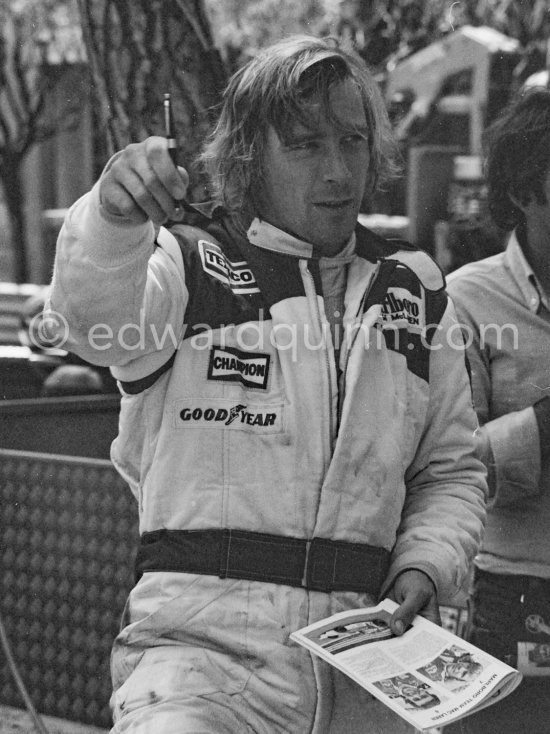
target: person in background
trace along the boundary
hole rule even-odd
[[[63,397],[98,394],[104,394],[105,390],[101,376],[95,368],[85,365],[73,365],[67,364],[58,367],[46,377],[41,388],[40,397]]]
[[[486,176],[489,210],[497,226],[510,232],[505,252],[465,266],[448,276],[448,288],[465,329],[475,408],[482,426],[477,433],[480,452],[489,471],[488,521],[482,548],[476,559],[468,637],[476,645],[516,667],[537,636],[531,637],[526,627],[526,619],[535,613],[550,622],[550,155],[550,90],[534,89],[521,94],[486,133]],[[489,733],[540,734],[548,731],[550,716],[550,677],[531,678],[527,674],[519,689],[499,704],[464,720],[455,731]]]
[[[18,331],[18,337],[20,344],[29,350],[28,364],[36,375],[35,394],[31,397],[46,397],[51,398],[111,393],[116,394],[118,390],[114,379],[107,368],[92,366],[75,355],[48,342],[45,336],[41,315],[48,296],[49,286],[43,286],[39,293],[29,297],[23,305]],[[29,375],[27,371],[19,376],[19,382],[24,380],[28,391]]]
[[[399,603],[390,624],[399,635],[417,612],[438,621],[438,595],[452,595],[460,585],[480,541],[484,516],[485,470],[474,454],[475,417],[462,353],[452,349],[447,334],[456,320],[438,268],[426,254],[404,243],[391,243],[357,225],[358,210],[366,188],[374,189],[392,172],[394,144],[379,89],[362,62],[328,41],[296,36],[262,52],[232,77],[225,93],[218,123],[201,156],[211,175],[217,205],[199,210],[182,203],[188,175],[172,163],[166,139],[156,136],[129,146],[110,160],[94,189],[71,208],[58,241],[50,307],[64,315],[69,325],[68,347],[90,361],[111,366],[123,392],[119,434],[112,447],[112,459],[136,495],[140,516],[140,546],[136,564],[137,579],[112,656],[114,732],[131,734],[360,732],[404,732],[400,719],[346,678],[289,640],[290,632],[340,610],[369,606],[385,595]]]

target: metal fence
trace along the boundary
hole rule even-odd
[[[108,460],[64,456],[0,449],[1,544],[0,563],[0,611],[20,672],[38,712],[108,728],[111,720],[108,704],[111,688],[109,669],[110,648],[119,628],[120,617],[132,582],[132,565],[138,538],[137,509],[130,491]],[[21,707],[20,698],[5,661],[0,658],[0,703]]]

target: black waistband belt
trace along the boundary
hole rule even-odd
[[[282,584],[326,592],[341,590],[369,593],[377,598],[388,571],[390,553],[385,549],[363,544],[315,538],[311,540],[230,529],[185,531],[163,529],[142,534],[135,565],[137,578],[147,571],[171,571],[215,575],[220,577],[252,580]]]

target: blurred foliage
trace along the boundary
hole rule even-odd
[[[252,56],[259,50],[288,35],[302,33],[317,35],[322,32],[326,11],[325,7],[326,3],[322,0],[304,0],[300,2],[293,0],[225,0],[206,0],[205,5],[210,18],[217,44],[221,50],[230,69],[234,70]]]
[[[550,0],[462,0],[455,2],[448,0],[300,0],[204,0],[217,43],[232,71],[262,48],[285,36],[296,33],[334,36],[357,50],[373,68],[379,70],[396,59],[419,49],[466,24],[488,26],[519,40],[526,54],[537,56],[538,68],[544,65],[550,29]],[[76,0],[0,0],[0,14],[9,14],[26,27],[25,34],[31,44],[47,44],[49,62],[82,60],[85,55]]]
[[[489,26],[520,41],[530,68],[544,67],[550,30],[550,4],[549,0],[421,0],[278,0],[204,0],[216,41],[230,69],[234,70],[259,50],[283,37],[296,33],[334,36],[353,48],[377,71],[466,24]],[[47,44],[49,62],[82,60],[85,55],[76,0],[0,0],[0,14],[8,13],[26,25],[26,34],[31,44]]]
[[[548,0],[462,0],[456,3],[445,0],[308,0],[298,3],[292,0],[206,0],[214,35],[232,71],[259,49],[286,35],[303,32],[315,35],[333,35],[356,50],[376,72],[382,72],[390,65],[466,24],[477,26],[486,25],[520,41],[525,58],[523,76],[545,66],[550,28],[550,5]]]
[[[9,17],[11,24],[17,27],[19,44],[26,46],[30,64],[44,61],[43,56],[37,57],[45,51],[45,61],[50,64],[65,62],[71,63],[85,60],[85,51],[83,43],[76,0],[0,0],[0,15],[4,20],[2,27],[4,36],[7,29],[5,19]]]

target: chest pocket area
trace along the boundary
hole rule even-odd
[[[290,406],[286,396],[278,357],[275,351],[268,348],[264,350],[246,349],[222,343],[214,344],[200,352],[190,350],[180,371],[181,379],[177,380],[172,399],[172,429],[177,443],[183,452],[192,452],[195,461],[200,460],[201,469],[209,484],[232,494],[250,486],[265,487],[266,477],[275,476],[275,465],[282,462],[281,452],[291,445],[292,424]]]
[[[393,377],[394,401],[394,409],[399,413],[399,419],[396,424],[401,430],[401,449],[404,467],[408,466],[414,454],[423,430],[428,404],[428,390],[430,350],[428,345],[420,332],[399,324],[383,324],[382,332]]]
[[[219,429],[230,434],[239,434],[248,442],[253,441],[253,437],[260,439],[284,434],[286,427],[286,402],[276,353],[268,351],[247,351],[233,346],[212,345],[203,356],[201,370],[205,378],[190,386],[190,395],[177,400],[175,406],[175,428]],[[235,435],[234,440],[240,440]]]

